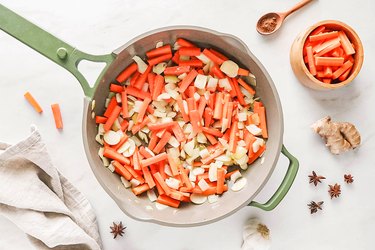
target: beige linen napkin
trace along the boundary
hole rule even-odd
[[[92,249],[101,249],[101,242],[95,214],[87,199],[63,176],[57,170],[52,163],[40,134],[35,127],[32,127],[32,134],[26,139],[13,146],[4,143],[0,143],[0,157],[0,215],[4,215],[26,233],[34,246],[38,249],[77,249],[81,250]]]

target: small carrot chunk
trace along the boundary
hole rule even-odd
[[[63,123],[62,119],[61,112],[59,104],[52,104],[51,107],[52,110],[55,123],[57,129],[62,129],[63,127]]]
[[[24,96],[28,102],[32,105],[36,112],[40,113],[44,112],[43,111],[40,105],[39,104],[29,92],[26,92],[24,95]]]

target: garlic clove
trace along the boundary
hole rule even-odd
[[[244,250],[267,250],[270,248],[271,242],[270,237],[270,233],[269,229],[256,218],[252,218],[247,221],[247,222],[243,229],[243,243],[241,249]]]

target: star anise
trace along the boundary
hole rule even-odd
[[[308,204],[307,204],[310,210],[311,214],[315,213],[319,210],[322,210],[322,206],[324,202],[322,201],[318,202],[312,201]]]
[[[323,176],[319,176],[314,172],[316,171],[312,171],[312,174],[308,176],[310,178],[309,183],[313,183],[315,187],[319,182],[320,184],[322,179],[327,179]]]
[[[329,191],[328,191],[330,195],[331,199],[335,197],[335,198],[339,197],[341,193],[341,189],[339,184],[336,183],[335,185],[329,185]]]
[[[127,228],[122,225],[122,222],[121,222],[118,224],[117,224],[114,222],[113,221],[113,226],[110,226],[111,232],[114,236],[114,240],[118,235],[123,236],[124,232],[124,230]]]
[[[353,183],[354,179],[352,175],[350,174],[346,175],[345,173],[344,177],[344,181],[348,184],[349,184]]]

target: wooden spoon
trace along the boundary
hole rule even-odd
[[[301,8],[312,1],[314,0],[303,0],[294,6],[289,10],[285,12],[280,12],[278,13],[274,12],[268,13],[264,15],[259,19],[257,23],[256,28],[258,32],[259,33],[263,35],[269,35],[277,31],[281,26],[285,18],[295,11]]]

